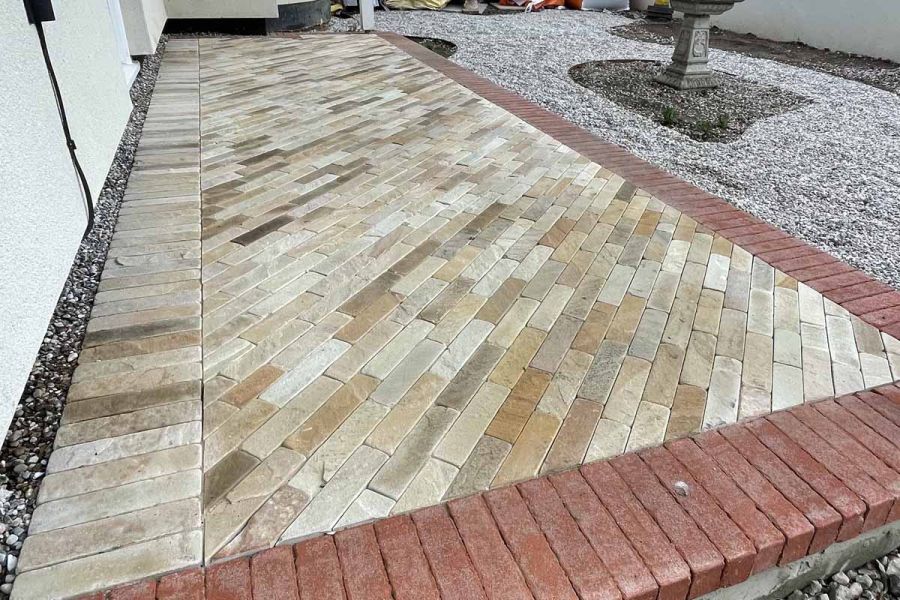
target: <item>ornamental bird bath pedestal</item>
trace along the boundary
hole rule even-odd
[[[672,61],[668,67],[655,78],[660,83],[682,90],[713,88],[719,85],[718,79],[708,67],[710,16],[721,14],[732,8],[735,3],[743,0],[670,0],[672,10],[685,13],[677,39]]]

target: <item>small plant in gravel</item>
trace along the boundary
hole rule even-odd
[[[718,116],[717,121],[717,125],[720,129],[724,130],[728,130],[730,126],[731,118],[727,113],[723,113]]]
[[[701,120],[696,124],[696,128],[704,139],[708,139],[712,136],[715,126],[711,121],[705,120]]]
[[[662,124],[668,127],[671,127],[675,125],[679,122],[679,118],[677,110],[672,106],[667,106],[662,109],[661,118]]]

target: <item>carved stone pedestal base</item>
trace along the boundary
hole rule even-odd
[[[671,64],[661,73],[656,77],[656,81],[681,90],[713,88],[718,86],[719,82],[708,66],[709,29],[710,23],[709,15],[686,14],[683,21],[678,36]]]
[[[713,73],[703,74],[684,74],[672,71],[668,68],[655,77],[655,81],[680,90],[687,90],[710,89],[718,87],[720,83],[719,79]]]

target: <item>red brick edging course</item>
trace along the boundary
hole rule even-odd
[[[568,121],[436,54],[419,44],[395,33],[379,32],[379,36],[487,100],[499,106],[559,141],[646,191],[792,277],[808,285],[864,321],[895,337],[900,337],[900,292],[832,256],[749,214],[681,179],[637,157],[618,145],[608,142]]]
[[[794,561],[900,518],[900,386],[892,385],[831,400],[803,406],[623,456],[359,526],[239,559],[87,596],[91,600],[201,600],[460,599],[600,599],[683,600],[742,582],[756,572]]]

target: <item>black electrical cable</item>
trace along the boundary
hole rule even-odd
[[[67,117],[60,90],[50,57],[46,40],[41,21],[36,19],[35,25],[53,90],[64,134],[72,163],[77,173],[84,196],[88,217],[86,228],[81,240],[86,238],[93,227],[95,215],[94,208],[88,183],[86,177],[77,157],[76,151],[77,147],[71,135]]]

